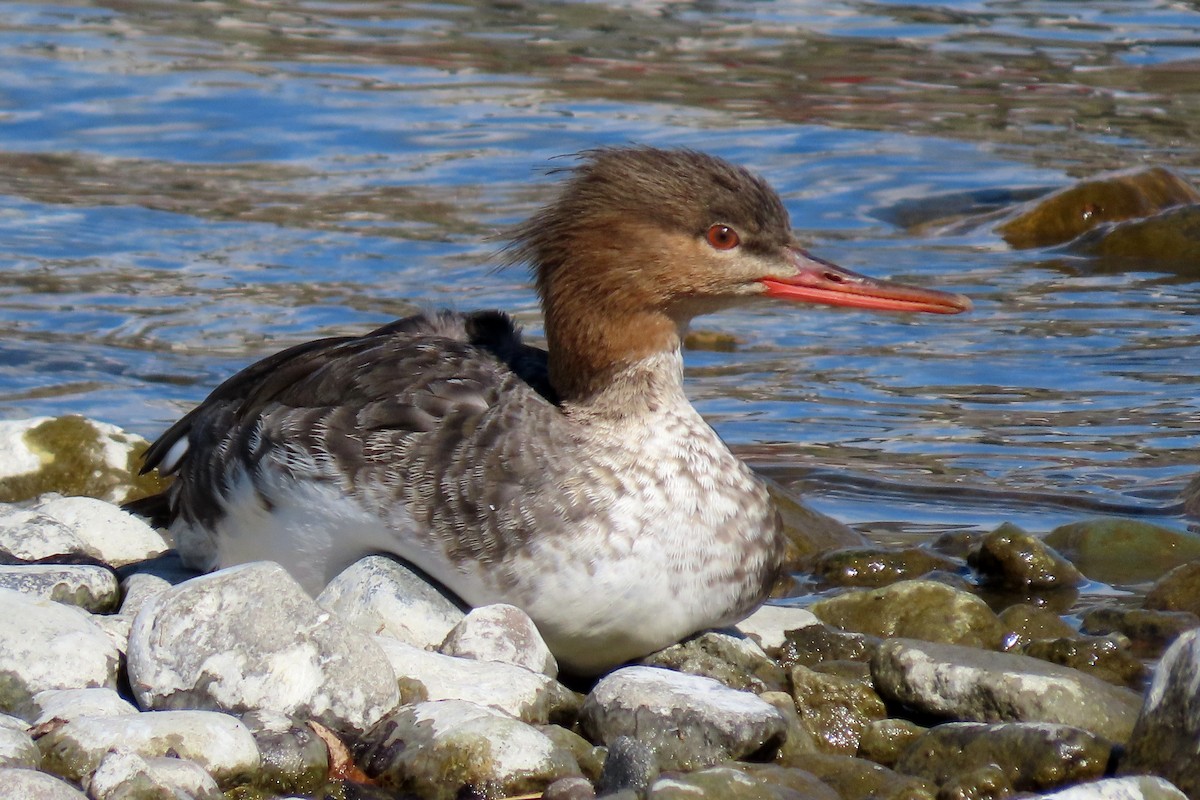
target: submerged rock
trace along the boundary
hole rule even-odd
[[[324,613],[287,572],[274,563],[258,562],[232,567],[179,584],[149,600],[136,617],[129,641],[129,678],[142,709],[202,708],[239,713],[258,709],[307,716],[339,732],[364,731],[400,702],[395,676],[384,653],[368,634]]]
[[[695,769],[731,758],[735,759],[778,747],[786,729],[786,719],[777,709],[753,694],[731,689],[711,679],[651,667],[635,666],[619,669],[600,680],[584,702],[581,721],[584,731],[597,742],[610,743],[620,736],[630,736],[643,741],[655,751],[662,769]]]
[[[1077,183],[1032,201],[995,229],[1014,248],[1046,247],[1066,243],[1102,223],[1148,217],[1171,207],[1200,202],[1200,192],[1179,175],[1161,166],[1102,175]]]
[[[1002,721],[1043,722],[1075,726],[1118,743],[1127,741],[1141,705],[1139,694],[1075,670],[1021,655],[895,638],[883,643],[871,664],[877,690],[885,698],[928,714],[961,721],[996,722]]]
[[[1122,518],[1098,518],[1063,525],[1050,532],[1043,540],[1067,558],[1085,575],[1094,580],[1117,585],[1128,585],[1157,579],[1171,569],[1189,561],[1200,559],[1200,536],[1193,534],[1140,521]]]
[[[1200,616],[1200,561],[1180,565],[1161,577],[1151,588],[1147,594],[1143,604],[1144,608],[1153,610],[1174,611],[1181,611]]]
[[[1200,675],[1200,630],[1193,630],[1182,635],[1167,651],[1156,669],[1137,722],[1118,771],[1124,775],[1151,774],[1166,778],[1190,797],[1200,796],[1200,694],[1197,690],[1197,682]]]
[[[1179,271],[1194,275],[1200,256],[1200,204],[1193,204],[1169,209],[1145,218],[1105,224],[1087,232],[1069,243],[1065,249],[1074,254],[1107,259],[1135,259],[1142,263],[1151,260],[1177,265]]]
[[[850,592],[813,603],[809,609],[822,621],[840,628],[883,638],[901,637],[995,649],[1000,646],[1006,631],[996,614],[977,596],[933,581],[915,580],[901,582],[875,590]]]

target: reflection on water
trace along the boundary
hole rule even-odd
[[[555,155],[627,141],[703,148],[755,167],[783,192],[797,228],[817,253],[856,270],[968,293],[977,303],[970,316],[921,319],[791,307],[758,308],[702,319],[698,326],[732,336],[737,345],[689,353],[690,391],[709,418],[758,467],[807,494],[816,506],[869,530],[913,533],[1015,520],[1037,530],[1099,510],[1179,520],[1175,496],[1195,468],[1200,336],[1195,273],[1137,259],[1113,266],[1047,250],[1012,251],[984,224],[947,233],[911,224],[956,192],[985,213],[1101,170],[1157,163],[1200,177],[1200,9],[1169,2],[461,2],[430,4],[161,2],[8,4],[0,30],[0,416],[82,412],[152,436],[248,359],[313,336],[362,330],[418,307],[497,305],[514,311],[536,337],[540,322],[526,276],[517,270],[492,271],[498,232],[545,200]]]

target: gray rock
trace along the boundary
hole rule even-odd
[[[0,710],[27,719],[32,713],[31,700],[34,695],[43,690],[97,687],[116,688],[119,654],[108,638],[82,610],[50,601],[32,599],[18,592],[0,589]]]
[[[450,631],[441,647],[441,652],[448,655],[511,664],[555,678],[559,672],[557,663],[533,621],[523,610],[509,604],[494,604],[473,609]]]
[[[135,619],[128,653],[130,681],[140,706],[145,709],[203,708],[241,713],[255,709],[309,717],[339,732],[361,732],[375,723],[400,701],[395,676],[384,654],[368,634],[330,618],[283,568],[270,562],[256,562],[226,569],[185,582],[149,600]]]
[[[764,650],[772,651],[783,645],[786,632],[822,623],[810,610],[802,608],[767,604],[760,607],[750,615],[737,624],[736,628],[743,633],[757,640]]]
[[[1112,742],[1077,728],[1043,723],[951,723],[933,727],[916,738],[901,755],[894,768],[899,772],[924,778],[940,784],[991,765],[997,766],[1003,773],[1005,783],[1017,791],[1039,792],[1066,784],[1098,779],[1104,775],[1113,751]]]
[[[608,744],[620,736],[633,736],[647,744],[655,751],[661,769],[696,769],[730,758],[737,759],[781,744],[788,722],[777,709],[751,693],[731,689],[712,679],[643,666],[621,668],[601,679],[585,700],[581,720],[583,728],[593,739]]]
[[[1075,785],[1059,791],[1042,795],[1042,800],[1185,800],[1187,796],[1164,778],[1147,775],[1139,775],[1126,777],[1113,778]]]
[[[124,699],[115,690],[108,688],[87,688],[79,689],[45,690],[34,695],[31,702],[32,724],[42,725],[56,719],[68,721],[81,717],[103,717],[138,713],[138,709]]]
[[[386,788],[412,792],[428,800],[449,800],[474,792],[469,796],[503,797],[541,791],[558,779],[580,774],[572,755],[538,730],[503,713],[464,701],[444,700],[403,707],[388,716],[364,737],[365,750],[361,762],[364,770]]]
[[[396,675],[402,677],[411,692],[413,683],[419,683],[422,689],[417,696],[424,700],[463,700],[502,711],[526,722],[535,724],[561,720],[569,725],[579,710],[579,699],[575,694],[549,676],[507,663],[496,661],[480,661],[430,652],[385,636],[378,636],[376,641],[386,655]]]
[[[241,720],[251,731],[259,750],[261,762],[255,781],[275,793],[314,794],[326,781],[329,769],[329,748],[309,725],[285,715],[269,711],[257,711],[244,714]]]
[[[630,736],[619,736],[610,743],[600,776],[595,788],[598,794],[606,795],[628,789],[643,794],[660,773],[655,752],[646,744]]]
[[[73,555],[99,559],[99,553],[80,538],[72,527],[46,514],[21,507],[0,504],[0,555],[21,560],[32,561],[59,555]]]
[[[24,768],[0,768],[0,782],[5,800],[20,800],[88,800],[86,795],[71,785],[51,775]]]
[[[169,548],[161,535],[140,518],[111,503],[89,497],[66,497],[47,494],[33,509],[70,527],[81,540],[106,564],[117,567],[144,560],[161,554]]]
[[[928,714],[960,720],[982,722],[1018,721],[1056,723],[1078,727],[1122,744],[1128,739],[1142,701],[1137,694],[1075,670],[1021,655],[984,651],[975,648],[902,639],[885,640],[870,664],[877,689],[882,696]]]
[[[1118,771],[1122,774],[1150,773],[1169,780],[1190,797],[1200,796],[1200,694],[1197,690],[1197,677],[1200,673],[1200,628],[1185,633],[1167,650],[1156,669],[1126,752]]]
[[[542,794],[541,800],[594,800],[596,792],[590,781],[581,776],[569,776],[555,781],[548,786]]]
[[[123,657],[128,651],[129,638],[132,627],[133,618],[125,615],[117,614],[110,614],[106,615],[92,615],[91,620],[108,638],[110,642]]]
[[[638,663],[714,679],[731,688],[758,694],[769,691],[784,691],[787,687],[787,675],[754,640],[735,630],[708,630],[647,656]]]
[[[453,627],[463,619],[464,613],[454,602],[416,573],[399,562],[384,556],[370,556],[355,563],[334,578],[317,597],[318,604],[352,624],[370,633],[386,635],[425,649],[438,649]]]
[[[87,717],[76,719],[42,736],[37,742],[43,757],[43,769],[79,784],[87,782],[110,750],[121,749],[148,758],[172,755],[196,762],[224,788],[246,781],[259,768],[259,754],[253,737],[245,725],[232,716],[208,711],[161,711],[109,717]]]
[[[80,565],[28,564],[24,565],[0,566],[0,588],[18,591],[32,598],[50,600],[79,607],[92,612],[102,613],[116,609],[120,599],[120,591],[115,573],[102,566]]]
[[[20,768],[37,769],[41,762],[41,754],[29,733],[25,721],[0,713],[0,768]]]
[[[191,800],[223,800],[223,796],[215,780],[197,762],[173,757],[144,757],[120,747],[106,753],[89,781],[88,794],[94,800],[141,800],[151,798],[187,798]]]

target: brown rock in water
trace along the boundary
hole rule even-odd
[[[935,787],[925,780],[902,774],[866,759],[849,756],[820,753],[809,753],[801,756],[785,765],[803,770],[814,775],[824,783],[834,788],[843,800],[932,800],[935,794]]]
[[[1172,207],[1200,202],[1200,192],[1179,175],[1161,166],[1104,175],[1074,184],[1028,204],[1019,212],[995,229],[1014,248],[1046,247],[1063,244],[1104,223],[1149,217]]]
[[[780,513],[787,538],[783,560],[784,573],[799,571],[808,565],[818,554],[839,548],[867,545],[867,541],[862,535],[840,522],[809,507],[799,500],[789,495],[783,488],[768,480],[767,487],[772,499]],[[783,581],[790,582],[790,578],[785,575]]]
[[[1083,577],[1074,566],[1042,541],[1013,524],[1005,523],[984,537],[979,548],[969,556],[968,562],[986,582],[1011,587],[1042,589],[1073,588],[1083,582]]]
[[[1145,665],[1132,651],[1130,640],[1119,633],[1106,636],[1086,636],[1074,635],[1052,639],[1037,640],[1023,645],[1014,651],[1025,655],[1085,672],[1113,684],[1137,689],[1141,687],[1147,674]]]
[[[855,661],[868,662],[882,640],[878,637],[843,631],[826,624],[817,624],[785,632],[785,643],[780,647],[777,659],[781,667],[788,669],[794,666],[812,667],[831,661]]]
[[[1200,616],[1200,560],[1181,565],[1173,569],[1157,581],[1147,594],[1143,604],[1146,609],[1169,611],[1183,611]]]
[[[1157,658],[1173,642],[1186,631],[1200,627],[1200,617],[1189,612],[1176,612],[1142,609],[1132,609],[1114,606],[1102,606],[1090,610],[1084,614],[1081,623],[1081,631],[1088,634],[1101,635],[1117,632],[1129,638],[1134,646],[1134,651],[1143,658]]]
[[[1195,274],[1200,267],[1200,204],[1191,204],[1167,210],[1146,218],[1106,224],[1091,230],[1069,243],[1066,250],[1076,254],[1100,258],[1149,260],[1178,263],[1178,272]]]
[[[1157,579],[1176,566],[1200,558],[1200,535],[1135,520],[1114,517],[1092,519],[1060,526],[1049,533],[1043,540],[1068,559],[1087,577],[1109,584],[1128,585]]]
[[[961,566],[960,562],[921,547],[895,548],[868,546],[844,548],[829,552],[818,557],[812,571],[819,584],[826,586],[880,587],[906,579],[914,579],[938,570],[954,572]]]
[[[1019,603],[1006,607],[999,615],[1001,621],[1018,635],[1017,646],[1026,644],[1033,640],[1056,639],[1075,635],[1075,630],[1063,620],[1060,615],[1049,609],[1024,603]]]

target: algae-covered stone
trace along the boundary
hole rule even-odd
[[[1098,518],[1060,526],[1047,535],[1044,541],[1068,559],[1085,575],[1091,579],[1116,585],[1129,585],[1157,579],[1171,569],[1189,561],[1200,559],[1200,537],[1194,534],[1141,521],[1122,518]]]
[[[1200,627],[1200,617],[1190,612],[1175,612],[1108,606],[1102,606],[1087,611],[1081,619],[1081,631],[1088,634],[1103,635],[1116,632],[1128,637],[1139,655],[1151,658],[1158,657],[1173,642],[1186,631]]]
[[[88,783],[89,794],[97,800],[152,800],[172,798],[187,798],[191,800],[225,800],[216,782],[197,762],[177,757],[146,757],[122,748],[115,748],[104,756]]]
[[[785,720],[785,736],[777,754],[777,759],[782,763],[786,763],[789,758],[797,754],[808,752],[818,752],[820,747],[814,735],[801,719],[796,707],[796,702],[791,694],[784,692],[764,692],[758,696],[780,711]]]
[[[916,580],[902,582],[878,589],[852,592],[817,601],[809,609],[824,622],[846,630],[859,632],[883,638],[901,637],[995,649],[999,647],[1006,631],[996,614],[979,598],[969,593],[933,581]]]
[[[866,759],[849,756],[824,753],[808,753],[788,762],[787,766],[806,771],[834,789],[842,800],[933,800],[937,788],[923,779],[902,774]]]
[[[1200,561],[1180,565],[1173,569],[1157,581],[1147,593],[1143,606],[1148,609],[1170,611],[1183,611],[1200,616]]]
[[[1075,635],[1054,639],[1038,640],[1026,643],[1012,651],[1057,664],[1080,670],[1113,684],[1139,689],[1146,675],[1146,669],[1141,659],[1131,652],[1130,641],[1119,633],[1101,637]]]
[[[68,783],[48,774],[24,768],[0,768],[0,787],[4,787],[5,797],[22,800],[88,800],[87,795]]]
[[[1017,635],[1016,644],[1021,645],[1038,639],[1058,639],[1075,635],[1075,630],[1056,613],[1049,609],[1024,603],[1019,603],[1008,606],[999,613],[1000,621]]]
[[[31,499],[48,492],[93,497],[117,503],[161,491],[165,486],[155,474],[139,475],[141,455],[148,443],[140,437],[127,433],[115,426],[73,415],[56,418],[43,417],[24,420],[0,422],[0,502],[15,502]]]
[[[257,709],[309,717],[339,732],[361,732],[379,720],[400,701],[395,675],[384,653],[368,633],[339,622],[319,607],[283,568],[271,562],[256,562],[232,567],[179,584],[149,600],[135,619],[128,652],[130,682],[142,709],[202,708],[240,713]]]
[[[1083,730],[1069,726],[1040,723],[950,723],[934,727],[917,738],[901,756],[894,767],[898,771],[944,784],[958,776],[992,765],[1000,767],[1009,786],[1018,791],[1041,791],[1063,785],[1097,778],[1105,774],[1113,749],[1112,742]]]
[[[45,690],[97,687],[116,688],[119,662],[119,651],[84,611],[50,601],[33,599],[15,591],[0,589],[0,711],[27,718],[33,713],[32,697]]]
[[[443,700],[402,707],[386,717],[363,737],[362,768],[384,788],[416,793],[427,800],[450,800],[464,796],[503,797],[539,792],[557,779],[580,774],[571,754],[536,729],[505,714],[464,701]]]
[[[1147,217],[1169,208],[1200,201],[1200,193],[1183,178],[1170,170],[1158,167],[1102,175],[1072,185],[1030,203],[996,229],[1012,247],[1023,248],[1051,246],[1068,242],[1090,229],[1107,222]]]
[[[1045,589],[1072,588],[1084,581],[1082,575],[1072,564],[1036,537],[1010,523],[1006,523],[983,537],[978,548],[967,561],[980,575],[985,582],[1016,588]]]
[[[1167,262],[1164,266],[1177,265],[1179,271],[1192,271],[1200,258],[1200,204],[1192,204],[1174,208],[1143,218],[1107,224],[1087,232],[1069,243],[1066,248],[1071,253],[1100,258],[1136,260],[1139,265],[1150,261]]]
[[[845,548],[825,553],[817,557],[811,571],[820,585],[827,586],[880,587],[907,579],[914,579],[935,571],[953,572],[963,567],[960,562],[930,550],[918,547],[894,548],[869,546]]]
[[[748,638],[722,631],[706,631],[687,640],[645,657],[641,663],[714,679],[731,688],[756,693],[785,690],[786,677],[782,669],[768,657],[760,646]]]
[[[858,756],[892,768],[909,745],[927,729],[914,722],[898,718],[890,718],[871,721],[861,731]]]
[[[1193,630],[1182,635],[1166,652],[1157,667],[1126,752],[1119,766],[1119,772],[1126,775],[1151,774],[1166,778],[1190,797],[1200,796],[1200,694],[1197,690],[1197,678],[1200,674],[1200,630]]]
[[[194,760],[224,788],[247,781],[259,766],[259,752],[250,731],[237,719],[229,715],[207,711],[161,711],[117,716],[75,719],[41,737],[37,742],[43,756],[43,769],[77,783],[85,783],[112,749],[122,749],[147,758],[169,756]]]
[[[653,748],[663,769],[697,769],[730,758],[741,758],[757,752],[770,750],[780,745],[787,723],[779,711],[752,693],[733,690],[714,680],[645,666],[620,668],[600,680],[584,702],[581,720],[584,733],[597,742],[607,743],[619,736],[630,736],[646,742]]]
[[[396,674],[403,677],[411,692],[420,684],[418,696],[425,700],[463,700],[507,713],[527,723],[567,722],[576,716],[580,705],[579,697],[560,683],[541,672],[535,672],[509,663],[460,658],[430,651],[384,636],[374,638]]]
[[[857,751],[862,730],[869,722],[884,719],[887,715],[883,701],[869,686],[858,680],[820,673],[798,665],[791,670],[792,693],[800,719],[816,739],[821,749],[826,752],[854,755]]]
[[[438,649],[451,631],[465,616],[464,611],[423,577],[394,559],[384,556],[370,556],[356,562],[334,578],[317,596],[317,604],[370,634],[382,634],[425,649]]]
[[[901,703],[922,713],[959,720],[983,722],[1015,721],[1056,723],[1078,727],[1121,744],[1128,739],[1142,702],[1139,694],[1075,670],[1022,655],[984,651],[974,648],[894,638],[883,643],[871,664],[877,690],[886,700]]]
[[[778,663],[787,669],[797,666],[813,667],[828,661],[854,661],[869,662],[881,641],[879,637],[843,631],[822,623],[786,632],[784,642],[778,652]]]
[[[79,607],[95,613],[101,613],[114,610],[120,601],[120,590],[115,573],[106,567],[87,565],[22,564],[9,566],[0,565],[0,588],[15,590],[33,598],[49,600]]]
[[[27,730],[27,725],[23,720],[0,713],[0,768],[21,768],[36,769],[40,766],[41,754]]]
[[[547,736],[555,745],[570,753],[584,775],[593,782],[599,779],[606,755],[606,751],[604,747],[594,745],[577,733],[561,726],[552,724],[534,725],[535,729]]]

